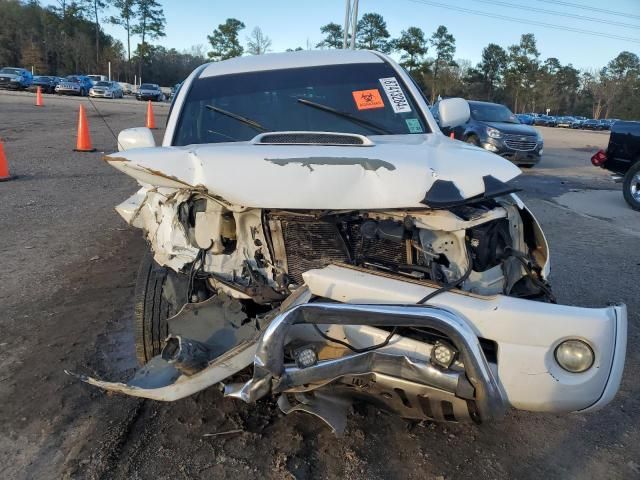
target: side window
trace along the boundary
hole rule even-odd
[[[430,109],[432,115],[438,124],[439,125],[440,120],[439,115],[438,102],[436,102]]]

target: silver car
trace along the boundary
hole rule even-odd
[[[89,90],[93,87],[93,82],[88,77],[80,75],[71,75],[64,78],[55,88],[55,94],[86,96],[89,94]]]
[[[114,98],[123,98],[124,94],[123,90],[117,82],[109,81],[100,81],[95,83],[93,87],[89,91],[89,97]]]

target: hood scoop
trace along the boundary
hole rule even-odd
[[[335,133],[331,132],[303,131],[285,131],[283,132],[270,132],[261,134],[252,139],[251,143],[255,144],[272,145],[317,145],[340,146],[373,146],[374,144],[371,140],[364,136],[356,134]]]

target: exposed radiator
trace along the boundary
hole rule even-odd
[[[312,217],[284,215],[270,215],[270,221],[275,221],[279,223],[286,259],[288,274],[298,285],[303,282],[302,273],[308,270],[316,268],[322,268],[332,263],[346,263],[361,264],[368,262],[391,266],[401,263],[407,263],[406,249],[404,243],[399,243],[388,240],[376,240],[364,239],[360,233],[360,222],[343,222],[336,224],[319,220]],[[277,234],[272,227],[272,235]]]

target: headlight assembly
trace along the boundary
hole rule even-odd
[[[500,138],[502,137],[502,133],[498,130],[494,128],[490,127],[487,127],[487,135],[492,138]]]
[[[581,373],[586,371],[593,366],[595,358],[594,353],[590,346],[583,341],[574,339],[575,340],[567,340],[559,344],[554,353],[557,363],[565,370],[572,373]]]

